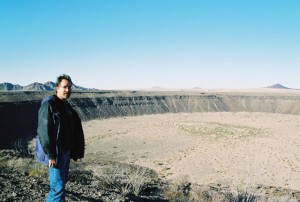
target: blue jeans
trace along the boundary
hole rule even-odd
[[[55,167],[50,167],[49,169],[50,187],[50,191],[47,198],[47,202],[64,202],[65,200],[65,184],[67,183],[69,170],[70,158],[70,152],[62,152],[59,157],[59,162],[57,166]]]

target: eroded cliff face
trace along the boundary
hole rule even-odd
[[[151,96],[115,97],[82,98],[75,98],[69,101],[75,108],[78,113],[79,113],[83,120],[95,119],[100,118],[107,118],[121,116],[134,116],[148,114],[170,113],[185,112],[193,112],[216,111],[228,111],[228,107],[223,98],[218,96],[213,95],[205,96],[185,96],[175,95],[173,96]]]
[[[74,93],[69,101],[79,114],[83,121],[95,119],[102,119],[121,116],[133,116],[149,114],[174,113],[183,112],[215,112],[219,111],[230,112],[240,112],[238,111],[253,112],[282,113],[300,115],[300,94],[292,95],[261,95],[251,94],[245,95],[241,94],[211,93],[184,93],[180,94],[175,92],[169,93],[161,93],[113,92],[81,92],[79,93]],[[40,101],[49,93],[19,92],[19,94],[5,93],[0,93],[0,135],[1,139],[0,148],[5,148],[9,146],[13,146],[16,139],[30,137],[34,137],[36,133],[38,110],[40,105]]]
[[[259,112],[276,113],[293,114],[300,115],[300,97],[291,96],[287,97],[281,96],[259,96],[213,95],[203,95],[199,96],[195,95],[182,95],[184,96],[177,95],[172,96],[148,96],[126,97],[109,97],[87,98],[75,98],[70,101],[82,118],[84,120],[107,118],[121,116],[132,116],[148,114],[170,113],[187,112],[215,112],[219,111],[232,112],[237,112],[241,111],[250,112]]]

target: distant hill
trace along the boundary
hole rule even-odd
[[[270,86],[267,86],[267,88],[271,88],[280,89],[291,89],[289,88],[284,86],[278,83]]]
[[[10,83],[4,82],[6,83],[0,83],[0,90],[3,91],[7,91],[18,90],[22,90],[23,88],[23,87],[19,85],[15,85]]]
[[[0,83],[0,91],[54,91],[55,89],[55,83],[51,81],[49,81],[43,84],[44,83],[41,83],[35,82],[25,86],[22,86],[17,84],[7,83],[9,82]],[[92,89],[79,86],[78,86],[74,84],[73,83],[72,90],[95,90],[97,89]]]

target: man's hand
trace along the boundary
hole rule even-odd
[[[49,162],[49,167],[55,167],[56,165],[56,163],[54,159],[50,159]]]

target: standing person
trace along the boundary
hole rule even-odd
[[[76,112],[71,106],[67,100],[71,96],[72,81],[69,75],[62,75],[57,78],[56,85],[56,94],[47,97],[43,99],[38,115],[38,127],[37,131],[39,144],[44,152],[46,161],[49,167],[50,191],[47,198],[47,201],[52,202],[65,201],[65,185],[68,179],[70,159],[76,160],[84,157],[84,136],[80,118]]]

